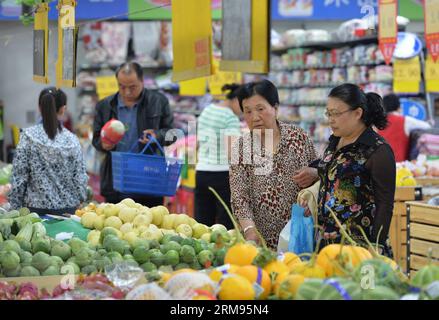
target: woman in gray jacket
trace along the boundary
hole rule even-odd
[[[27,207],[33,212],[40,214],[62,214],[67,213],[74,214],[80,203],[86,200],[86,193],[88,178],[82,151],[78,138],[68,130],[64,128],[59,120],[65,112],[67,99],[64,92],[53,87],[48,87],[41,92],[39,98],[39,108],[42,118],[41,122],[29,128],[22,130],[13,163],[13,170],[11,182],[12,188],[9,199],[12,209]]]

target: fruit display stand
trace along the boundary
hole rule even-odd
[[[401,266],[403,270],[407,270],[406,264],[407,252],[406,242],[407,236],[406,202],[407,201],[418,200],[422,200],[422,187],[396,187],[395,200],[392,220],[389,231],[389,236],[394,255],[394,260]]]
[[[438,258],[439,260],[439,206],[433,206],[429,205],[424,202],[415,201],[407,202],[407,248],[407,268],[411,276],[424,266],[428,264],[430,259],[437,265],[439,266]]]

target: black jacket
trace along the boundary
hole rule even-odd
[[[173,128],[173,114],[170,108],[167,98],[161,93],[145,89],[138,104],[137,115],[137,120],[138,136],[140,137],[145,129],[154,129],[157,139],[162,146],[170,145],[172,142],[165,142],[165,136],[167,131]],[[118,193],[113,188],[112,176],[111,153],[102,149],[100,134],[101,128],[111,119],[118,119],[117,109],[118,93],[104,99],[98,102],[96,106],[93,128],[93,145],[97,150],[106,153],[100,168],[100,176],[101,194],[105,197],[115,197]]]

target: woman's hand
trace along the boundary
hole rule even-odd
[[[253,241],[257,244],[259,245],[260,244],[260,240],[255,230],[255,228],[251,228],[245,232],[244,236],[247,241]]]
[[[304,214],[305,217],[309,217],[311,214],[311,212],[309,208],[306,200],[304,199],[300,199],[299,201],[299,205],[305,209]]]
[[[293,177],[293,181],[301,188],[305,188],[311,186],[314,182],[318,180],[318,173],[316,168],[309,167],[305,167],[295,172],[295,174]]]

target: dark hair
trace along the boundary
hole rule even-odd
[[[221,88],[222,92],[227,92],[226,95],[226,99],[229,100],[233,100],[233,99],[238,97],[240,86],[241,88],[241,85],[234,83],[230,84],[226,84]]]
[[[382,97],[377,94],[372,92],[366,94],[361,88],[354,84],[346,83],[332,89],[329,94],[329,97],[337,98],[341,100],[345,103],[350,106],[351,110],[355,110],[359,108],[363,110],[362,120],[368,128],[373,125],[380,129],[384,129],[387,125],[387,117],[384,110]]]
[[[115,75],[117,79],[119,72],[121,72],[121,71],[126,74],[130,74],[131,72],[135,72],[137,76],[137,78],[141,81],[143,81],[143,70],[139,63],[133,62],[126,62],[122,64],[116,69]]]
[[[279,104],[279,97],[277,89],[273,83],[268,80],[263,80],[259,82],[251,82],[242,86],[239,90],[238,95],[239,104],[242,111],[243,111],[243,107],[242,103],[244,99],[247,99],[255,95],[259,95],[263,97],[273,108]]]
[[[400,107],[400,101],[398,96],[394,94],[389,94],[383,97],[383,101],[384,107],[387,113],[389,113],[398,110]]]
[[[43,128],[50,139],[53,140],[58,132],[62,130],[61,122],[58,119],[57,114],[61,108],[66,105],[67,101],[67,97],[65,93],[61,90],[54,87],[48,87],[41,91],[38,102],[41,112],[43,124]]]

